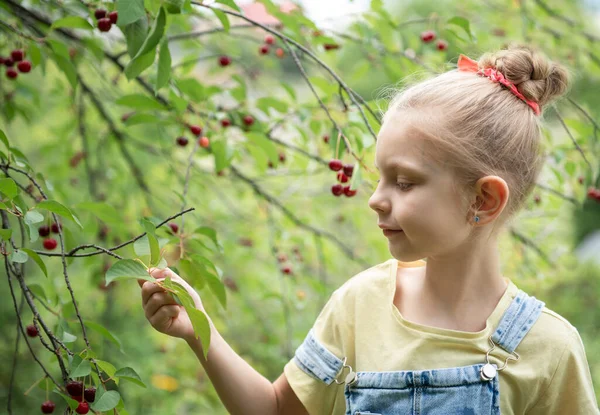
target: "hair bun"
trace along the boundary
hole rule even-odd
[[[563,66],[551,61],[540,52],[528,46],[520,44],[512,44],[505,49],[492,53],[485,53],[478,61],[479,67],[484,69],[490,67],[495,68],[502,73],[507,80],[511,81],[526,98],[536,102],[542,107],[563,95],[569,87],[570,77],[568,70]]]

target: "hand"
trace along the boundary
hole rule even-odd
[[[152,326],[158,331],[173,337],[178,337],[189,341],[195,337],[192,323],[184,307],[178,304],[170,293],[152,281],[138,280],[138,283],[142,289],[142,305],[144,309],[146,317]],[[194,301],[196,308],[205,312],[202,302],[197,292],[184,280],[178,275],[167,267],[166,269],[150,268],[149,271],[152,276],[159,281],[163,280],[169,275],[173,282],[177,282],[185,288]]]

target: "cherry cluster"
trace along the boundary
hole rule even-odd
[[[94,15],[97,20],[97,26],[99,30],[103,32],[107,32],[111,29],[112,25],[117,23],[118,17],[118,12],[116,11],[108,12],[104,9],[99,8],[95,10]]]
[[[191,133],[197,137],[201,136],[203,129],[200,125],[193,125],[187,124],[186,126],[188,127]],[[187,146],[189,142],[188,138],[182,135],[176,138],[176,142],[179,146],[183,147]],[[210,143],[208,137],[202,135],[198,140],[200,146],[204,148],[208,147]]]
[[[0,56],[0,64],[4,64],[7,68],[6,72],[6,76],[10,79],[16,79],[18,76],[18,72],[27,73],[31,71],[32,65],[30,61],[25,59],[25,51],[21,49],[15,49],[11,51],[10,56],[6,57]],[[17,67],[18,71],[14,68],[15,62]]]
[[[329,163],[329,168],[333,171],[338,171],[337,178],[340,183],[336,184],[331,187],[332,194],[337,197],[341,195],[342,193],[348,197],[352,197],[357,193],[357,189],[353,190],[350,190],[350,185],[342,186],[341,182],[342,183],[347,183],[350,177],[352,176],[354,167],[353,165],[349,164],[344,165],[341,160],[336,159],[332,159]]]
[[[269,34],[265,36],[264,40],[264,44],[260,46],[259,51],[260,55],[265,55],[269,53],[270,49],[270,45],[273,45],[275,42],[275,38],[271,35]],[[277,57],[281,58],[284,56],[284,52],[282,48],[277,48],[275,52]]]
[[[431,30],[427,30],[427,31],[422,32],[420,36],[422,41],[425,43],[429,43],[433,42],[436,38],[436,34],[435,31]],[[448,46],[448,42],[442,39],[439,39],[436,44],[437,49],[441,51],[447,50]]]
[[[62,229],[62,225],[55,222],[50,225],[52,226],[44,225],[40,226],[38,229],[39,236],[43,237],[47,237],[50,233],[50,232],[58,234],[59,232],[59,228]],[[57,242],[55,238],[50,237],[43,240],[43,245],[45,249],[50,250],[54,250],[57,246]]]

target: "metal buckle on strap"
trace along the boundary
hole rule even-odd
[[[336,383],[342,385],[340,384],[350,385],[356,382],[357,378],[357,375],[349,365],[346,365],[347,359],[347,357],[344,357],[343,364],[343,366],[338,373],[334,379]],[[344,380],[345,381],[338,381],[337,379],[342,372],[343,372],[344,368],[348,368],[349,372],[346,376]]]
[[[494,350],[496,346],[492,339],[492,333],[488,339],[492,346],[486,353],[486,364],[481,368],[480,373],[482,380],[488,381],[492,379],[496,376],[497,372],[503,370],[507,365],[508,360],[518,361],[521,357],[517,353],[513,351],[511,355],[507,357],[502,367],[498,368],[495,364],[491,364],[489,360],[489,356],[490,352]]]

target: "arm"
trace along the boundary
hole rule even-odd
[[[210,321],[211,327],[211,340],[208,353],[208,361],[204,359],[204,355],[200,341],[195,338],[187,341],[207,373],[219,396],[226,408],[231,414],[290,415],[307,415],[307,412],[291,388],[283,373],[273,384],[254,369],[235,352],[222,337]]]
[[[199,359],[227,410],[233,415],[242,414],[276,415],[280,414],[303,415],[307,413],[283,375],[273,384],[244,361],[227,343],[216,329],[211,319],[207,316],[211,331],[211,339],[206,361],[200,340],[196,339],[191,321],[185,309],[176,303],[172,296],[156,284],[148,281],[137,280],[142,290],[142,303],[146,317],[155,329],[165,334],[184,339]],[[193,299],[197,309],[205,311],[198,293],[177,274],[167,269],[150,269],[151,275],[160,281],[168,275],[175,281],[184,286]]]

